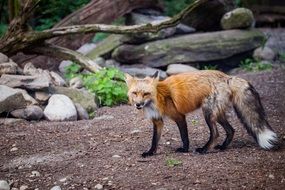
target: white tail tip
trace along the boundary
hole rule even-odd
[[[257,135],[258,144],[259,144],[261,148],[266,149],[272,149],[274,147],[278,140],[277,139],[277,135],[273,131],[269,129],[265,129],[265,130],[261,132],[261,133]]]

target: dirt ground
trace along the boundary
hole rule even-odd
[[[24,185],[28,185],[28,189],[49,189],[57,184],[63,189],[94,189],[102,185],[104,189],[236,189],[285,189],[285,150],[284,146],[285,130],[285,70],[279,70],[239,75],[251,81],[261,95],[261,99],[269,118],[269,122],[277,133],[283,146],[279,151],[265,151],[259,148],[238,121],[233,113],[230,113],[231,122],[236,130],[234,140],[226,151],[211,151],[207,154],[201,155],[192,152],[195,148],[203,146],[209,136],[208,129],[205,125],[200,109],[187,116],[191,152],[187,153],[175,153],[175,149],[180,146],[180,139],[177,127],[173,122],[166,120],[163,135],[156,155],[148,158],[142,158],[141,153],[149,148],[152,132],[151,124],[135,108],[125,105],[112,108],[100,108],[93,120],[72,122],[51,122],[43,121],[39,122],[2,124],[0,128],[0,179],[10,181],[12,187],[19,188]],[[181,163],[173,167],[166,163],[173,160]],[[221,142],[224,137],[223,129],[219,128]]]

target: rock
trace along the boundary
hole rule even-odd
[[[16,147],[14,147],[10,149],[10,152],[13,152],[18,151],[18,148]]]
[[[65,60],[61,62],[58,68],[59,70],[62,74],[66,73],[66,70],[65,72],[66,68],[66,67],[70,66],[72,63],[72,61],[66,60]]]
[[[122,72],[127,73],[133,76],[140,77],[138,78],[143,78],[147,76],[152,76],[156,71],[160,71],[159,72],[160,79],[163,79],[167,77],[167,76],[166,72],[162,71],[163,70],[156,69],[149,67],[138,65],[133,65],[131,66],[124,66],[120,67],[120,69]]]
[[[10,190],[10,187],[7,181],[4,180],[0,180],[0,190]],[[0,62],[1,60],[1,52],[0,54]]]
[[[44,70],[39,68],[37,68],[30,62],[26,64],[25,65],[23,71],[23,72],[25,75],[36,76],[40,76],[40,77],[45,79],[45,80],[49,81],[50,84],[52,84],[52,78],[48,70]]]
[[[65,81],[60,75],[55,72],[51,71],[50,74],[50,75],[52,79],[53,84],[56,86],[66,86],[66,82]]]
[[[50,97],[48,104],[45,109],[44,111],[44,115],[48,120],[53,121],[73,121],[77,120],[77,114],[76,109],[73,103],[70,98],[64,95],[60,94],[55,94]]]
[[[34,95],[35,99],[41,103],[41,104],[45,104],[50,97],[51,95],[50,96],[49,92],[45,91],[36,91]]]
[[[54,186],[49,190],[61,190],[61,187],[59,186]]]
[[[37,99],[36,101],[32,96],[31,96],[28,94],[26,90],[18,88],[14,88],[14,90],[18,91],[16,92],[21,92],[28,106],[29,105],[38,105]]]
[[[17,125],[21,123],[25,123],[27,121],[22,119],[8,118],[0,118],[0,125],[7,125],[12,126]]]
[[[0,51],[0,64],[3,63],[10,61],[9,60],[9,59],[4,53],[3,55]]]
[[[103,189],[103,185],[99,184],[98,184],[94,186],[94,189],[100,190]]]
[[[260,47],[254,50],[253,57],[257,60],[262,60],[273,61],[275,59],[276,55],[276,54],[271,48],[264,46],[266,47]]]
[[[92,61],[95,61],[90,64],[94,63],[102,67],[105,67],[105,59],[101,57],[97,57]]]
[[[112,158],[121,158],[121,156],[119,155],[113,155]]]
[[[31,174],[30,178],[31,177],[39,177],[40,175],[41,174],[37,171],[32,171]]]
[[[78,89],[83,88],[83,82],[81,78],[79,77],[74,77],[76,78],[72,78],[69,82],[69,86],[74,89]]]
[[[18,109],[11,112],[11,114],[13,117],[20,118],[28,120],[40,120],[43,116],[43,111],[40,107],[35,105],[30,105],[32,106],[27,106],[26,108],[22,109]]]
[[[221,60],[232,57],[234,55],[238,55],[242,53],[248,52],[260,46],[264,41],[265,37],[263,33],[257,30],[225,30],[227,31],[210,32],[186,35],[147,43],[135,46],[136,45],[123,45],[116,49],[112,54],[112,58],[119,62],[131,64],[135,63],[138,64],[143,64],[152,67],[161,67],[176,63],[192,63]]]
[[[105,61],[105,66],[108,67],[119,67],[120,65],[121,64],[113,59],[109,59]]]
[[[25,107],[27,104],[22,94],[23,93],[18,92],[18,91],[6,86],[2,85],[0,85],[0,113],[5,112],[9,112],[14,110],[17,109]]]
[[[88,120],[89,118],[88,112],[79,104],[77,103],[73,104],[75,105],[78,117],[78,120]]]
[[[180,64],[170,64],[172,65],[168,65],[166,72],[169,75],[173,75],[186,72],[196,71],[199,70],[194,67],[188,65]]]
[[[18,65],[16,63],[12,62],[6,62],[4,63],[0,63],[0,76],[3,74],[16,74],[18,70]]]
[[[8,86],[14,88],[22,88],[32,90],[36,90],[48,88],[50,82],[45,77],[37,76],[27,76],[15,75],[11,75],[3,74],[0,79],[0,84]]]
[[[64,87],[50,87],[50,93],[53,94],[63,94],[69,97],[74,103],[78,103],[88,112],[92,112],[96,110],[97,106],[95,102],[95,95],[87,91],[82,89],[82,90],[75,89]]]
[[[85,55],[91,51],[92,49],[96,48],[97,45],[94,43],[87,43],[83,45],[78,49],[75,51],[82,53],[84,55]]]
[[[248,9],[244,8],[237,8],[233,10],[229,12],[228,12],[222,17],[221,21],[221,25],[224,30],[235,29],[244,29],[248,28],[253,27],[255,20],[254,22],[254,17],[252,11]]]
[[[178,24],[176,27],[175,35],[176,34],[181,34],[179,35],[184,34],[188,34],[193,33],[197,30],[196,29],[191,27],[184,24]]]
[[[27,185],[24,185],[20,186],[19,190],[27,190],[29,187]]]

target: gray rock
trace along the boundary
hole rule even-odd
[[[21,185],[19,189],[20,190],[27,190],[29,187],[26,185]]]
[[[13,126],[21,123],[25,123],[26,121],[26,120],[14,118],[0,118],[0,125],[9,125]]]
[[[49,72],[48,70],[44,70],[40,68],[36,68],[30,61],[29,63],[25,64],[23,71],[23,72],[25,75],[36,76],[41,76],[39,77],[44,78],[49,81],[50,85],[52,82],[52,77],[51,77]]]
[[[31,177],[39,177],[40,175],[41,174],[37,171],[32,171],[31,174],[30,178]]]
[[[196,71],[199,70],[194,67],[188,65],[180,64],[171,64],[169,65],[168,66],[166,72],[169,75],[173,75],[186,72]]]
[[[83,88],[83,82],[81,78],[79,77],[74,77],[76,78],[72,78],[69,82],[69,86],[74,89],[78,89]]]
[[[10,190],[10,187],[7,181],[3,180],[0,180],[0,190]],[[1,57],[1,52],[0,54],[0,59]]]
[[[60,75],[55,72],[51,71],[50,74],[50,75],[52,79],[53,84],[57,86],[66,86],[66,82],[65,81]]]
[[[176,63],[192,63],[221,60],[243,53],[248,52],[260,46],[264,41],[265,37],[263,33],[257,30],[227,30],[224,31],[201,33],[187,35],[150,42],[139,45],[122,45],[112,52],[112,58],[119,62],[127,64],[143,64],[152,67],[161,67]],[[218,39],[220,40],[213,40]]]
[[[94,186],[94,189],[101,190],[103,189],[103,185],[99,184],[98,184]]]
[[[43,116],[43,111],[40,107],[35,105],[30,105],[32,106],[27,106],[26,108],[20,109],[15,110],[11,112],[11,115],[17,118],[20,118],[28,120],[40,120]]]
[[[73,121],[77,120],[77,114],[76,109],[71,99],[68,97],[64,95],[60,94],[55,94],[50,97],[48,104],[45,109],[44,111],[44,115],[48,120],[53,121]]]
[[[18,92],[18,91],[6,86],[2,85],[0,85],[0,113],[5,112],[9,112],[14,110],[17,109],[25,107],[27,104],[22,94],[23,93]]]
[[[88,112],[79,104],[77,103],[74,104],[76,108],[78,119],[79,120],[88,120],[89,118]]]
[[[191,27],[184,24],[178,24],[176,27],[175,35],[176,34],[188,34],[196,32],[196,29]]]
[[[233,10],[229,12],[228,12],[223,16],[221,20],[221,24],[222,28],[226,30],[233,29],[243,29],[253,27],[255,20],[254,22],[254,17],[252,11],[248,9],[244,8],[237,8]]]
[[[120,67],[120,70],[125,73],[127,73],[133,76],[140,77],[138,78],[143,78],[147,76],[152,76],[156,71],[160,71],[159,72],[160,79],[163,79],[167,77],[167,76],[166,72],[162,71],[163,70],[155,69],[150,67],[138,65],[133,65],[131,66],[124,66]]]
[[[105,61],[105,66],[108,67],[116,67],[116,68],[120,66],[120,63],[116,61],[113,59],[109,59]]]
[[[254,50],[253,57],[257,60],[262,60],[273,61],[275,59],[276,55],[276,54],[271,48],[264,46],[266,47],[260,47]]]
[[[34,95],[35,99],[42,104],[45,104],[50,97],[51,95],[50,96],[49,92],[45,91],[36,91]]]
[[[26,90],[18,88],[14,88],[14,90],[15,90],[22,93],[23,96],[27,103],[27,105],[38,105],[39,104],[33,97],[28,94]]]
[[[61,187],[59,186],[54,186],[49,190],[61,190]]]
[[[61,62],[58,68],[59,70],[62,74],[66,73],[66,68],[72,64],[72,61],[66,60],[65,60]]]
[[[105,67],[105,59],[101,57],[96,57],[91,64],[94,63],[102,67]],[[96,68],[96,65],[95,66]]]
[[[16,63],[12,62],[6,62],[4,63],[0,63],[0,76],[3,74],[16,74],[18,70],[18,65]]]
[[[83,45],[78,49],[76,51],[83,54],[84,55],[85,55],[95,48],[96,48],[97,45],[94,43],[87,43]]]
[[[4,53],[3,55],[0,51],[0,64],[3,63],[10,61],[9,60],[9,59]]]
[[[53,86],[49,88],[51,94],[63,94],[69,97],[74,103],[78,103],[85,109],[89,112],[92,112],[96,110],[97,106],[95,102],[95,95],[85,90],[81,89],[82,90],[63,87],[57,87]]]
[[[44,89],[49,87],[50,82],[45,77],[37,76],[27,76],[15,75],[11,75],[3,74],[0,79],[0,84],[8,86],[14,88],[22,88],[32,90]]]

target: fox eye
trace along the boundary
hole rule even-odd
[[[133,95],[137,95],[137,92],[132,92]]]
[[[144,98],[146,96],[149,96],[151,94],[147,92],[143,94]]]

